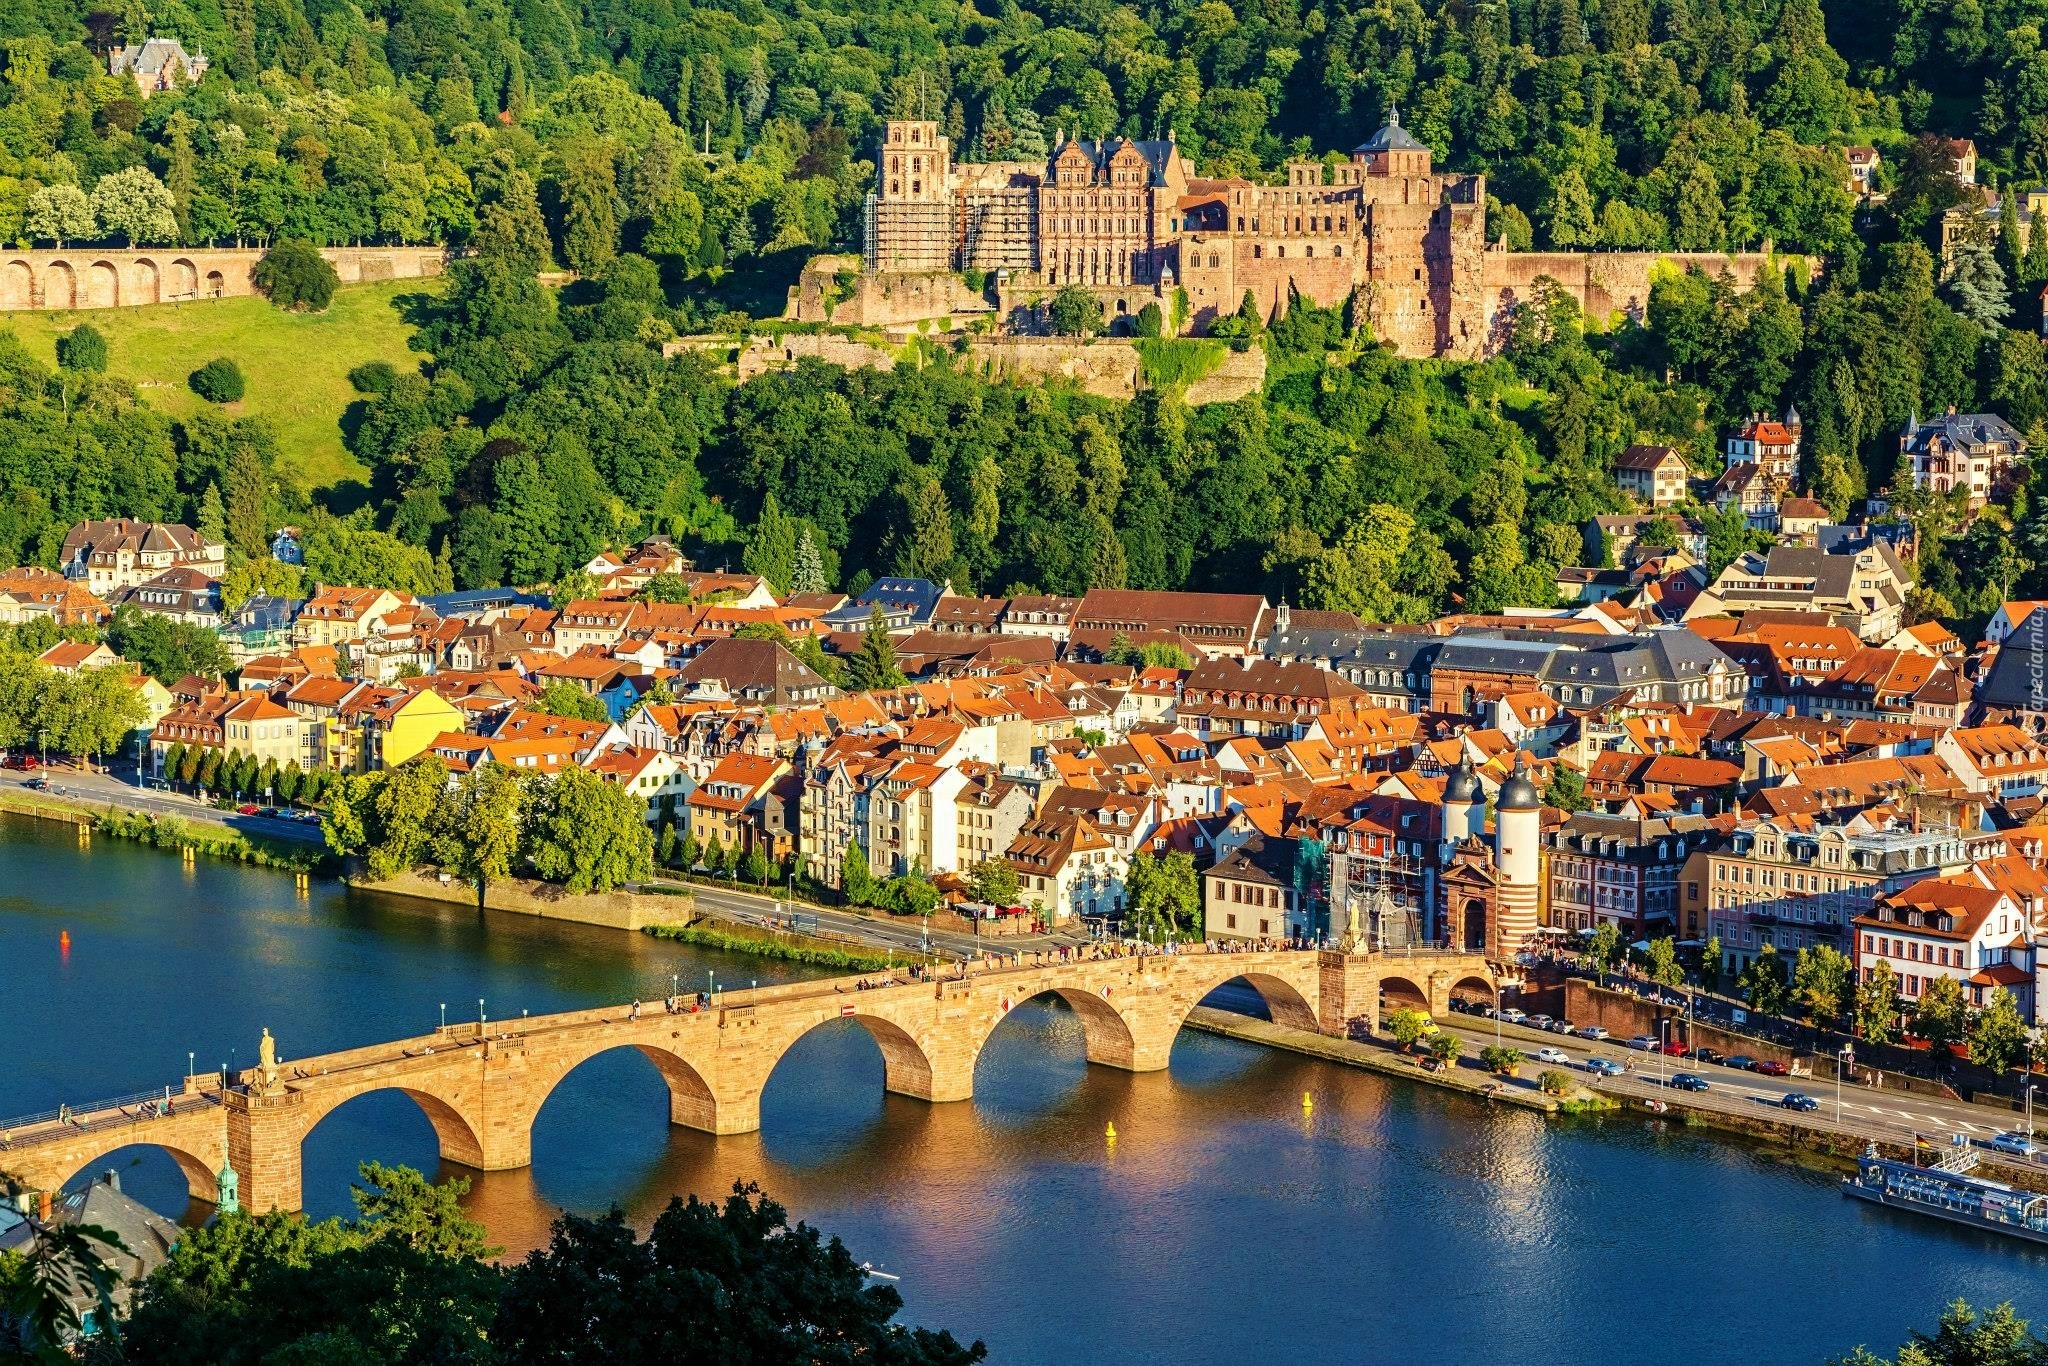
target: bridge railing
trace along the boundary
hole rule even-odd
[[[197,1108],[217,1106],[221,1103],[217,1089],[187,1093],[172,1087],[99,1100],[75,1106],[69,1105],[0,1121],[0,1149],[44,1142],[78,1133],[95,1133],[114,1127],[144,1123],[151,1119],[185,1113]]]

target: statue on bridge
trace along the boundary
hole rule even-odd
[[[259,1066],[263,1091],[267,1093],[277,1090],[278,1075],[275,1041],[267,1027],[263,1031],[259,1046]]]

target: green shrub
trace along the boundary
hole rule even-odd
[[[1141,337],[1133,343],[1139,354],[1142,372],[1148,384],[1157,389],[1184,387],[1204,378],[1224,362],[1227,352],[1224,344],[1211,339],[1150,337],[1142,335],[1143,315],[1141,310],[1140,319]]]
[[[1158,338],[1162,335],[1163,325],[1163,316],[1157,302],[1146,303],[1136,316],[1135,327],[1137,336],[1144,338]]]
[[[339,283],[335,269],[311,242],[296,238],[287,238],[276,242],[257,264],[252,275],[255,288],[277,306],[291,311],[318,312],[327,308]]]
[[[383,396],[390,392],[397,377],[397,370],[389,361],[373,360],[357,366],[350,370],[347,377],[352,388],[359,394]]]
[[[894,966],[904,966],[888,955],[818,946],[780,936],[751,934],[736,928],[714,928],[698,925],[656,925],[647,927],[646,932],[655,938],[701,947],[853,972],[884,971]]]
[[[90,324],[82,324],[56,341],[56,358],[60,366],[69,370],[101,373],[106,370],[108,362],[108,348],[105,336]]]
[[[1501,1045],[1489,1045],[1482,1049],[1480,1056],[1481,1063],[1490,1072],[1505,1074],[1511,1072],[1524,1061],[1524,1056],[1517,1048]]]
[[[1568,1073],[1555,1069],[1548,1069],[1539,1074],[1537,1082],[1540,1089],[1545,1095],[1562,1096],[1567,1094],[1572,1090],[1574,1082]]]
[[[193,391],[201,397],[213,403],[222,404],[240,401],[244,397],[246,386],[243,374],[232,358],[218,357],[207,362],[189,376],[188,382]]]

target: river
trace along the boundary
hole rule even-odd
[[[1887,1354],[1956,1295],[2048,1319],[2048,1254],[1841,1198],[1834,1179],[1745,1147],[1638,1120],[1555,1121],[1228,1040],[1184,1031],[1167,1072],[1134,1076],[1084,1064],[1079,1024],[1065,1008],[1034,1002],[1014,1011],[982,1056],[973,1102],[936,1106],[883,1094],[881,1056],[858,1025],[828,1026],[799,1043],[769,1081],[759,1133],[720,1139],[668,1126],[666,1089],[651,1064],[627,1050],[598,1057],[569,1077],[539,1116],[531,1169],[477,1176],[469,1206],[514,1253],[544,1241],[557,1210],[597,1212],[615,1201],[643,1226],[675,1192],[715,1196],[747,1178],[900,1280],[908,1320],[985,1338],[995,1363],[1498,1360],[1516,1363],[1817,1363],[1862,1341]],[[287,1058],[372,1042],[474,1015],[481,997],[491,1018],[667,994],[670,980],[785,981],[796,971],[760,960],[702,953],[639,936],[315,887],[305,900],[277,873],[174,858],[104,839],[81,851],[68,828],[0,815],[0,1117],[136,1091],[228,1062],[247,1065],[266,1026]],[[431,1129],[409,1100],[392,1092],[352,1101],[318,1126],[305,1145],[305,1199],[312,1214],[344,1213],[355,1163],[369,1158],[438,1169]],[[176,1217],[186,1209],[183,1181],[167,1156],[141,1148],[115,1155],[127,1189]]]

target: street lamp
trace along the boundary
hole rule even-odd
[[[1659,1034],[1660,1084],[1668,1084],[1668,1033],[1671,1020],[1661,1017],[1658,1022]]]
[[[478,998],[479,1022],[479,1033],[480,1037],[486,1020],[484,1008],[485,1004],[484,998]]]
[[[707,969],[707,1003],[715,993],[715,971]]]
[[[440,1029],[444,1034],[446,1030],[446,1003],[440,1003]]]
[[[1837,1056],[1836,1098],[1835,1119],[1838,1126],[1842,1123],[1842,1088],[1844,1072],[1847,1066],[1853,1064],[1853,1044],[1845,1043]]]
[[[189,1088],[196,1072],[196,1051],[188,1051],[188,1066],[187,1083]]]

